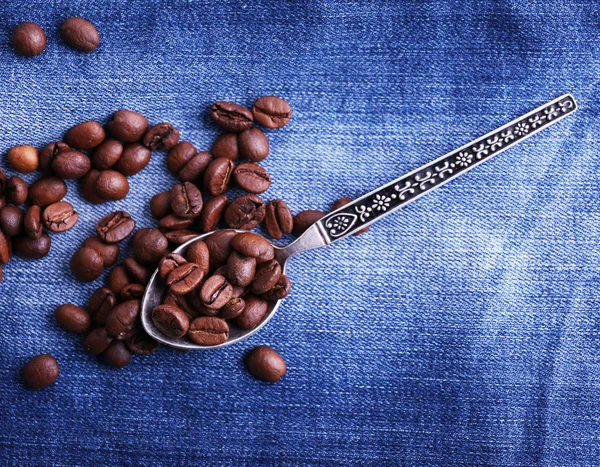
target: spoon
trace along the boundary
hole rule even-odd
[[[298,253],[325,246],[352,234],[470,170],[474,167],[513,146],[576,111],[577,105],[573,97],[566,94],[479,138],[454,151],[447,154],[383,186],[328,214],[311,226],[295,241],[284,247],[275,246],[275,257],[282,266],[283,273],[286,273],[289,259]],[[161,303],[166,290],[156,270],[147,287],[142,301],[141,312],[142,323],[147,333],[157,341],[175,348],[188,350],[215,349],[233,344],[249,337],[263,328],[274,315],[283,300],[271,302],[268,311],[260,324],[255,328],[247,330],[231,326],[228,340],[222,344],[214,346],[203,346],[195,344],[185,338],[171,338],[164,335],[154,326],[151,317],[153,309]],[[204,238],[214,232],[210,232],[199,236],[179,246],[174,252],[184,255],[191,244]]]

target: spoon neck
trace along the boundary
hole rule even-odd
[[[321,225],[318,221],[310,227],[296,240],[285,247],[277,250],[276,255],[279,262],[283,264],[291,257],[298,253],[322,247],[329,244],[328,238],[321,229]]]

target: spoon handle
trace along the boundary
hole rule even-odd
[[[392,212],[406,205],[472,169],[472,168],[523,141],[534,134],[566,117],[577,109],[577,105],[572,95],[566,94],[471,142],[393,181],[330,213],[317,222],[311,229],[314,235],[318,230],[323,244],[328,244],[351,235]]]

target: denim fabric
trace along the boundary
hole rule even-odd
[[[165,348],[148,357],[134,357],[129,367],[114,371],[83,353],[81,339],[58,328],[52,313],[64,301],[84,305],[100,282],[80,285],[69,275],[68,260],[101,215],[123,207],[143,226],[155,225],[146,210],[151,196],[173,184],[162,153],[155,153],[148,168],[132,178],[128,199],[96,207],[85,202],[72,181],[67,196],[81,214],[74,230],[54,236],[51,255],[37,262],[15,259],[5,269],[0,289],[0,466],[123,466],[600,466],[600,330],[598,293],[600,225],[598,134],[600,51],[600,9],[596,0],[228,1],[67,1],[17,0],[1,3],[0,55],[0,154],[6,168],[6,151],[15,144],[41,145],[60,138],[69,126],[91,118],[104,122],[115,109],[130,108],[146,114],[151,122],[170,121],[180,129],[183,138],[206,150],[218,133],[205,112],[214,100],[231,100],[246,105],[265,93],[283,96],[293,105],[294,117],[285,129],[267,132],[273,150],[264,164],[275,180],[264,199],[284,198],[295,212],[306,208],[327,209],[340,196],[356,197],[568,91],[580,104],[578,113],[379,223],[366,234],[296,258],[289,267],[294,291],[265,329],[240,345],[217,351],[182,354]],[[255,381],[243,368],[242,355],[257,344],[273,345],[286,359],[289,372],[279,385]],[[96,24],[102,36],[102,46],[92,54],[76,53],[59,40],[58,25],[69,15],[82,15]],[[21,367],[31,356],[44,352],[55,354],[62,368],[56,384],[35,393],[21,385]],[[48,34],[48,49],[33,60],[17,56],[10,47],[10,30],[22,20],[39,22]]]

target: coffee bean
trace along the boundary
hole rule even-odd
[[[71,150],[70,146],[63,142],[53,142],[48,144],[40,151],[39,156],[39,168],[43,171],[49,174],[53,174],[52,164],[53,160],[59,152]]]
[[[82,247],[74,253],[70,261],[70,267],[72,272],[76,279],[82,282],[90,282],[95,280],[100,277],[104,266],[102,258],[93,248],[86,247]]]
[[[24,231],[28,237],[35,240],[40,238],[43,232],[42,217],[42,211],[40,206],[34,205],[29,208],[25,214],[23,222]]]
[[[193,289],[201,283],[204,277],[203,272],[197,264],[189,262],[180,266],[171,272],[169,274],[166,280],[166,285],[170,287],[170,292],[176,295],[184,295],[191,292]]]
[[[0,210],[0,229],[7,235],[11,237],[17,236],[22,233],[25,213],[22,209],[12,206],[6,206]]]
[[[243,312],[245,305],[245,301],[241,298],[237,297],[231,299],[220,309],[218,317],[226,320],[233,319],[239,316]]]
[[[82,334],[88,331],[91,325],[91,318],[89,313],[81,307],[70,304],[65,304],[59,306],[55,311],[55,316],[59,325],[66,330],[75,333]]]
[[[353,201],[349,198],[344,197],[337,200],[333,205],[331,211],[335,211]],[[353,234],[355,236],[361,235],[362,234],[366,232],[370,229],[370,225]]]
[[[250,232],[239,233],[233,240],[231,244],[232,248],[240,253],[244,256],[252,257],[257,259],[257,264],[263,263],[272,260],[274,257],[274,249],[272,243],[260,235]]]
[[[202,210],[196,221],[196,225],[200,232],[205,233],[213,231],[219,223],[228,203],[227,197],[223,195],[218,195],[205,202]]]
[[[189,218],[185,219],[178,216],[174,214],[169,214],[160,220],[159,224],[159,228],[163,230],[177,230],[188,229],[192,227],[194,223],[194,218]]]
[[[205,238],[204,241],[209,251],[210,267],[210,271],[214,271],[225,264],[232,250],[231,241],[237,234],[237,232],[230,230],[219,230]]]
[[[17,146],[10,149],[8,153],[8,161],[13,169],[20,173],[27,174],[36,170],[39,166],[39,155],[37,149],[31,146],[25,145]]]
[[[75,179],[80,178],[87,174],[91,167],[91,163],[88,157],[84,154],[80,152],[72,150],[58,152],[52,162],[52,170],[55,175],[64,179]]]
[[[252,113],[247,109],[231,102],[216,102],[211,108],[210,115],[214,123],[221,128],[226,131],[234,133],[238,133],[250,127],[253,121]]]
[[[291,290],[291,283],[289,279],[285,274],[281,274],[280,278],[274,286],[268,291],[262,295],[262,298],[272,301],[277,300],[283,299],[288,295]]]
[[[104,326],[108,314],[118,303],[115,293],[109,289],[104,287],[102,288],[98,288],[91,297],[88,303],[88,311],[95,325],[100,326]]]
[[[182,229],[184,230],[178,230],[166,232],[164,234],[168,241],[176,245],[180,245],[189,241],[195,238],[199,235],[198,232]]]
[[[43,212],[42,219],[45,227],[52,232],[63,232],[72,228],[77,223],[79,216],[74,210],[72,204],[62,201],[50,205],[45,208]]]
[[[227,282],[226,278],[220,275],[214,275],[207,279],[200,290],[200,297],[204,306],[210,309],[219,309],[223,306],[230,300],[232,293],[232,286]]]
[[[39,239],[34,239],[24,236],[15,237],[12,242],[12,245],[15,251],[25,258],[34,259],[40,259],[44,257],[49,253],[51,246],[51,239],[47,234],[43,233]],[[0,235],[0,262],[2,262],[2,240]]]
[[[167,278],[172,271],[183,265],[187,263],[187,260],[181,255],[177,253],[170,253],[160,259],[158,266],[158,272],[159,276],[163,282],[166,282]]]
[[[127,271],[132,279],[136,282],[145,286],[149,281],[154,271],[146,267],[141,264],[132,257],[129,257],[124,260],[124,266]]]
[[[145,291],[145,287],[140,284],[129,284],[120,291],[119,295],[119,299],[124,302],[130,300],[140,300],[143,298]]]
[[[176,338],[183,337],[188,331],[190,323],[186,313],[181,309],[172,305],[161,305],[153,309],[152,316],[153,323],[160,332],[169,337]]]
[[[232,285],[236,285],[246,287],[250,285],[254,277],[256,270],[256,258],[248,257],[242,255],[236,251],[233,251],[229,256],[227,263],[227,279]]]
[[[139,315],[141,302],[138,300],[129,300],[122,303],[111,310],[107,316],[105,326],[108,335],[120,340],[124,339],[128,332],[132,330]]]
[[[105,139],[100,145],[96,147],[91,158],[91,166],[100,170],[105,170],[111,167],[117,163],[123,154],[123,144],[113,139]]]
[[[128,110],[119,110],[114,115],[111,121],[107,123],[106,128],[116,139],[125,143],[133,143],[141,140],[148,129],[148,120],[140,113]]]
[[[230,187],[231,178],[235,167],[232,160],[223,158],[218,158],[213,160],[205,171],[203,180],[205,189],[210,195],[214,196],[221,195],[227,191]]]
[[[274,259],[258,266],[252,283],[252,291],[256,294],[262,294],[272,289],[276,284],[280,278],[282,271],[280,264]]]
[[[235,133],[226,133],[221,135],[216,139],[211,148],[211,153],[214,158],[224,158],[236,161],[239,157],[238,144],[237,139],[238,135]]]
[[[151,214],[155,219],[159,219],[163,218],[172,212],[171,205],[170,191],[166,191],[156,195],[151,199],[150,204],[150,208]]]
[[[291,211],[286,203],[281,200],[277,199],[269,202],[266,206],[265,223],[267,231],[272,238],[281,239],[284,234],[291,234],[293,227],[293,217]]]
[[[117,171],[111,170],[107,170],[105,171],[101,171],[96,181],[95,191],[98,196],[106,200],[120,200],[126,197],[129,191],[129,184],[127,178]]]
[[[264,218],[265,214],[265,205],[262,199],[255,195],[246,195],[236,199],[230,203],[225,211],[224,216],[225,223],[231,228],[245,230],[251,230],[260,224]]]
[[[116,243],[121,241],[128,237],[134,230],[136,223],[127,212],[121,211],[116,211],[102,217],[96,224],[96,230],[100,239],[106,243]]]
[[[251,193],[257,194],[265,192],[271,186],[271,178],[266,169],[256,164],[250,163],[245,163],[240,165],[233,171],[233,178],[239,187],[248,192]]]
[[[215,270],[212,274],[214,275],[218,275],[226,277],[227,273],[227,269],[226,265],[223,265]]]
[[[133,332],[128,335],[124,342],[129,350],[139,355],[148,355],[159,349],[159,343],[148,335],[144,330],[142,326],[136,326]]]
[[[64,140],[67,144],[74,148],[81,150],[91,149],[97,146],[104,141],[106,134],[102,126],[97,121],[87,121],[71,128],[65,135]]]
[[[233,298],[242,298],[248,294],[249,292],[247,288],[245,287],[237,286],[233,286],[232,297]]]
[[[22,373],[25,384],[32,389],[41,389],[46,387],[53,383],[59,376],[59,366],[55,358],[49,354],[42,354],[31,358],[24,367]]]
[[[326,215],[326,213],[322,211],[316,210],[304,210],[294,216],[293,221],[293,228],[292,233],[296,236],[300,236],[310,227],[316,222]]]
[[[268,302],[251,294],[244,296],[245,304],[243,312],[233,321],[237,326],[243,329],[251,329],[257,326],[265,316],[268,310]]]
[[[226,321],[215,317],[207,317],[199,317],[193,320],[189,327],[189,330],[187,334],[188,338],[198,345],[209,346],[219,345],[227,341],[229,336],[229,327]]]
[[[109,336],[105,328],[104,327],[100,327],[93,330],[88,334],[84,340],[83,345],[85,351],[89,354],[93,356],[99,355],[106,350],[113,340],[113,338]]]
[[[189,320],[192,320],[200,315],[196,309],[191,304],[189,298],[193,297],[193,294],[181,295],[176,295],[168,292],[164,300],[163,305],[170,305],[179,308],[184,311]]]
[[[145,265],[156,263],[160,260],[167,250],[169,245],[167,239],[161,232],[156,229],[139,229],[133,237],[132,243],[134,256],[136,260]]]
[[[251,374],[262,381],[274,383],[279,381],[287,372],[287,367],[283,358],[272,348],[265,346],[257,346],[248,353],[245,359],[245,363],[248,370]]]
[[[209,275],[210,265],[210,256],[207,244],[202,241],[196,241],[189,246],[186,253],[186,257],[189,262],[197,264],[200,268],[205,276]]]
[[[5,196],[1,195],[0,196],[0,209],[1,209],[9,204],[8,203]]]
[[[88,247],[94,249],[100,256],[102,258],[104,267],[111,267],[117,262],[120,251],[120,248],[118,244],[109,244],[104,242],[98,236],[94,236],[85,240],[83,244],[84,247]]]
[[[91,22],[79,17],[71,17],[64,21],[60,29],[63,39],[67,44],[76,49],[83,52],[90,52],[96,49],[100,44],[100,36],[96,28]]]
[[[183,218],[194,218],[198,216],[202,210],[203,200],[200,190],[191,182],[182,182],[174,186],[171,191],[171,206],[174,213],[176,215]]]
[[[37,56],[45,50],[46,46],[46,36],[42,28],[35,23],[29,22],[23,22],[14,29],[12,33],[12,44],[18,54],[28,57]]]
[[[10,238],[2,232],[0,228],[0,264],[8,264],[9,261],[12,255],[12,244]]]
[[[211,158],[209,152],[198,152],[185,166],[180,172],[178,176],[181,181],[191,181],[200,180],[207,169],[211,162]]]
[[[82,194],[87,201],[94,204],[104,204],[107,200],[98,196],[96,189],[97,185],[97,181],[101,173],[101,171],[91,168],[89,172],[81,179]]]
[[[264,96],[255,101],[252,111],[254,117],[258,123],[268,128],[281,128],[288,124],[292,115],[292,110],[288,102],[276,96]]]
[[[4,196],[6,190],[7,178],[5,173],[0,167],[0,196]]]
[[[6,197],[8,202],[17,205],[23,204],[26,200],[28,196],[28,188],[26,182],[21,178],[17,176],[13,176],[8,179],[6,186]]]
[[[114,166],[114,169],[126,176],[131,176],[137,174],[149,164],[151,157],[151,151],[139,143],[125,145],[121,156]]]
[[[150,128],[145,134],[143,138],[143,144],[152,151],[159,150],[167,151],[174,147],[178,143],[180,135],[179,131],[170,124],[168,123],[160,123]]]
[[[126,347],[124,343],[118,340],[114,340],[108,347],[104,352],[102,356],[105,362],[110,366],[117,368],[122,368],[129,364],[131,357],[131,353]]]
[[[176,145],[168,152],[167,159],[167,167],[170,172],[177,176],[181,170],[185,167],[187,163],[191,161],[198,151],[196,149],[190,142],[181,142]]]
[[[269,142],[263,131],[258,128],[249,128],[249,129],[239,134],[238,139],[238,145],[240,157],[255,162],[263,161],[269,154],[270,148]]]
[[[43,207],[53,204],[60,201],[64,198],[68,191],[67,186],[64,181],[57,177],[53,176],[46,176],[39,179],[30,186],[28,195],[31,204]]]

